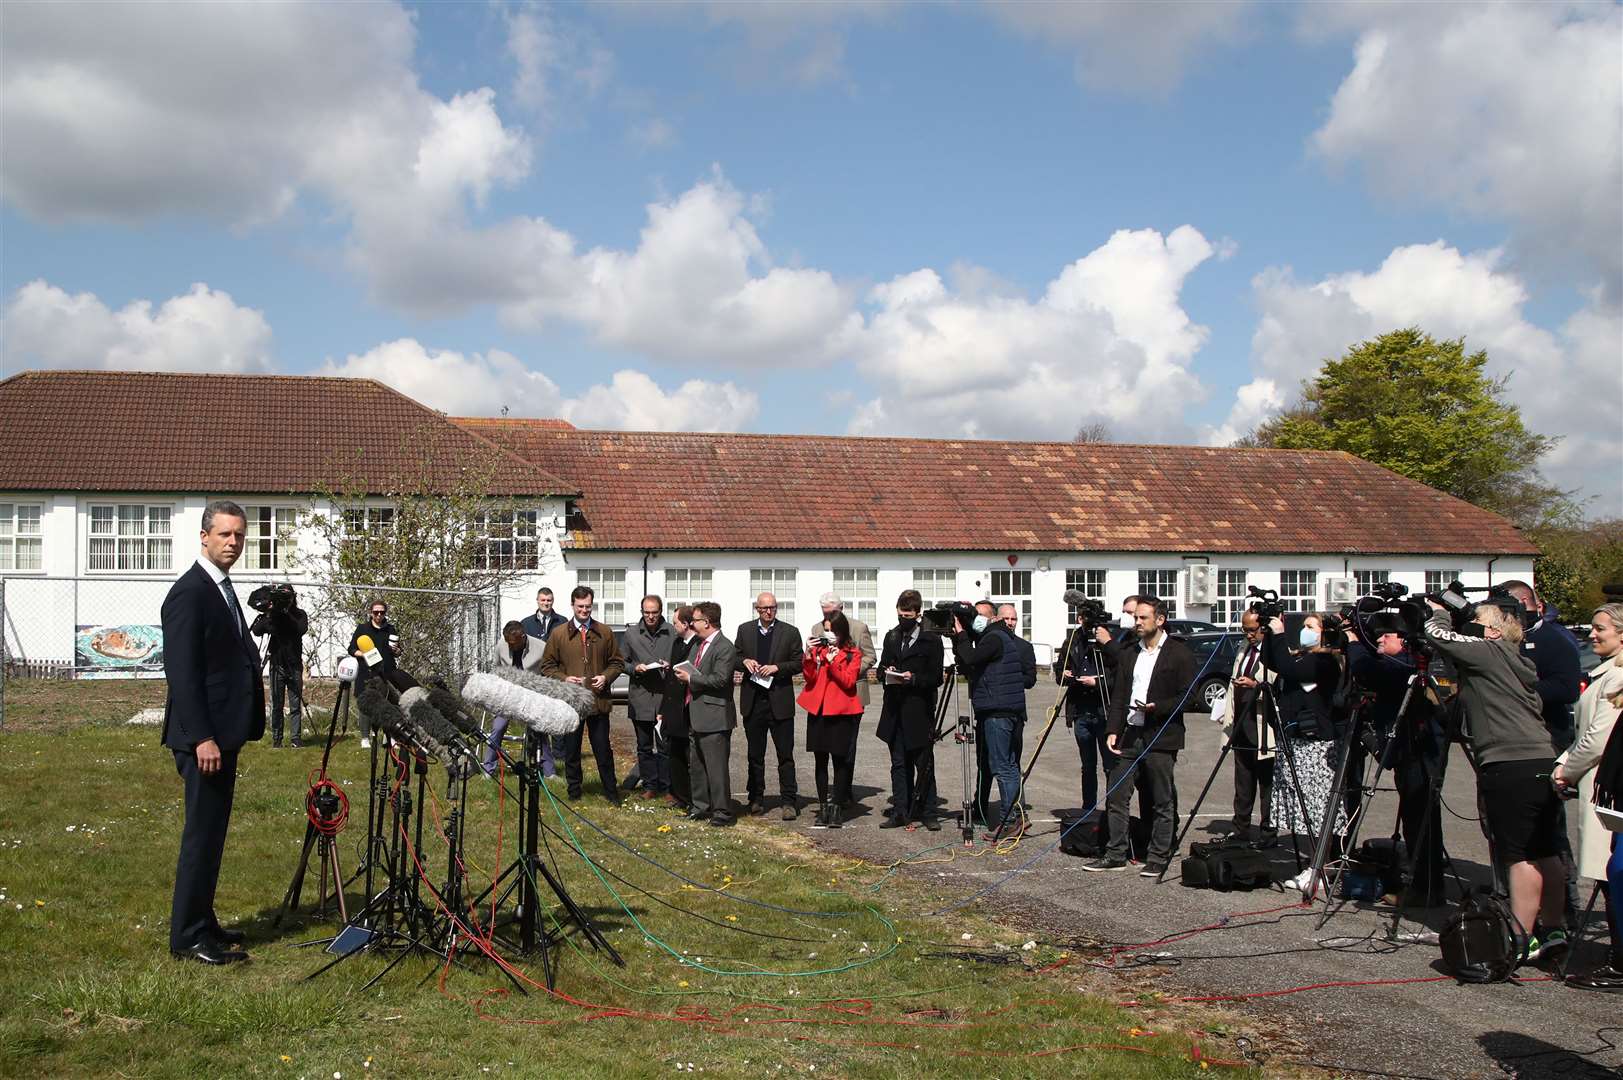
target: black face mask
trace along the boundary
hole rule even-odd
[[[919,619],[911,617],[901,617],[899,620],[899,627],[905,633],[910,633],[918,624]]]

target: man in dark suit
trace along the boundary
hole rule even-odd
[[[803,641],[797,628],[776,619],[779,604],[771,592],[762,592],[755,601],[757,619],[740,625],[734,640],[736,669],[742,676],[739,706],[747,738],[747,792],[750,814],[764,814],[765,756],[769,734],[775,748],[783,821],[798,817],[798,787],[793,753],[795,709],[793,677],[800,672],[803,658]],[[758,680],[770,680],[765,687]]]
[[[236,503],[218,500],[208,503],[202,516],[201,555],[169,590],[161,609],[167,691],[162,743],[171,750],[184,785],[185,820],[178,857],[170,927],[170,949],[176,957],[218,966],[248,959],[242,932],[221,927],[214,911],[214,899],[232,805],[238,755],[243,744],[264,736],[265,702],[258,655],[228,573],[244,549],[245,513]]]
[[[1159,878],[1171,860],[1178,812],[1174,775],[1177,752],[1183,747],[1185,732],[1183,717],[1189,691],[1199,668],[1192,651],[1182,641],[1168,636],[1165,627],[1167,612],[1165,601],[1146,595],[1136,604],[1136,643],[1123,653],[1107,720],[1107,749],[1118,755],[1107,798],[1109,840],[1106,854],[1084,865],[1089,872],[1124,869],[1129,847],[1128,821],[1132,788],[1126,783],[1128,773],[1136,769],[1147,776],[1150,798],[1151,838],[1140,876]]]
[[[539,639],[544,643],[548,641],[552,632],[568,621],[566,617],[554,610],[555,598],[552,589],[544,586],[538,590],[536,601],[536,611],[521,621],[526,634]]]
[[[687,701],[690,735],[689,759],[692,788],[692,808],[688,817],[718,826],[733,825],[729,767],[731,735],[738,722],[732,695],[732,679],[736,664],[735,647],[720,632],[721,606],[708,601],[695,605],[691,625],[696,634],[689,660],[693,668],[676,667],[673,674],[688,687]]]
[[[903,590],[897,602],[898,625],[884,637],[879,667],[884,685],[878,735],[890,748],[893,806],[880,828],[902,827],[920,821],[932,832],[940,829],[933,807],[935,694],[943,679],[944,648],[939,635],[924,633],[919,623],[923,600],[918,590]]]

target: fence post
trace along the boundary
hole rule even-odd
[[[0,576],[0,732],[4,732],[5,714],[5,687],[9,665],[9,660],[6,643],[6,579]]]

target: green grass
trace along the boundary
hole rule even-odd
[[[319,763],[319,749],[273,751],[262,743],[244,751],[217,910],[250,934],[253,963],[225,971],[178,963],[167,952],[167,915],[180,822],[180,784],[155,728],[123,725],[125,716],[161,696],[161,684],[12,684],[7,685],[7,731],[0,739],[0,988],[0,1076],[331,1077],[541,1075],[620,1078],[692,1070],[722,1076],[932,1077],[950,1075],[1163,1077],[1197,1075],[1190,1032],[1217,1028],[1210,1014],[1164,1009],[1150,1013],[1155,1033],[1134,1032],[1147,1015],[1078,989],[1094,983],[1074,964],[1043,972],[1060,954],[1019,948],[1028,935],[976,915],[939,919],[920,914],[950,899],[901,874],[871,890],[882,871],[820,853],[804,840],[755,822],[720,831],[640,802],[612,810],[589,788],[580,809],[615,837],[698,884],[687,884],[623,850],[560,808],[550,824],[573,829],[624,903],[560,839],[551,841],[560,873],[627,962],[617,970],[571,933],[561,952],[558,990],[586,1006],[535,991],[520,997],[487,960],[450,972],[440,990],[435,963],[409,958],[371,991],[358,989],[387,959],[362,954],[311,982],[302,981],[325,957],[291,945],[330,933],[332,922],[305,917],[270,927],[298,856],[306,772]],[[494,784],[476,783],[470,793],[468,852],[476,891],[494,866],[498,799]],[[332,770],[352,798],[352,822],[341,838],[341,858],[352,868],[365,823],[365,759],[352,737],[336,746]],[[436,881],[444,874],[444,845],[425,836],[424,859]],[[965,946],[1004,951],[1008,964],[976,963],[961,954]],[[1230,1043],[1216,1037],[1200,1043],[1212,1058],[1235,1057]],[[516,822],[507,803],[503,860],[512,858]],[[512,955],[517,967],[539,981],[540,963]],[[444,773],[435,765],[429,780],[443,790]],[[1075,1049],[1111,1044],[1134,1050]]]

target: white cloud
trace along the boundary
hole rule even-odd
[[[1202,53],[1238,42],[1244,35],[1254,12],[1249,1],[1215,3],[1202,0],[1167,0],[1157,3],[1143,3],[1138,0],[1094,0],[1084,3],[1032,3],[1021,0],[988,0],[987,6],[996,20],[1042,43],[1076,52],[1075,76],[1082,85],[1099,90],[1160,95],[1170,92]]]
[[[111,370],[261,372],[271,369],[272,331],[260,310],[238,306],[229,294],[195,283],[187,294],[169,298],[154,311],[151,301],[137,300],[114,312],[93,293],[70,294],[40,279],[21,286],[6,306],[0,328],[4,343],[4,370],[14,371],[27,367],[107,369]]]
[[[646,374],[631,370],[617,371],[608,385],[596,384],[576,397],[566,397],[554,381],[507,352],[494,349],[482,354],[428,348],[406,337],[324,365],[318,374],[378,380],[425,404],[452,415],[494,416],[506,408],[509,415],[523,417],[561,417],[579,426],[643,430],[740,430],[752,423],[759,411],[758,396],[731,383],[689,380],[668,393]]]
[[[1354,4],[1306,9],[1302,20],[1315,30],[1350,28],[1358,33],[1354,67],[1335,93],[1325,123],[1312,137],[1313,148],[1332,164],[1355,164],[1379,191],[1514,224],[1515,247],[1545,265],[1578,265],[1586,274],[1598,274],[1613,301],[1623,287],[1623,57],[1623,9],[1614,4],[1550,4]]]
[[[515,66],[512,94],[519,104],[539,115],[546,115],[560,97],[573,94],[591,98],[600,93],[613,77],[615,65],[614,55],[577,27],[566,27],[547,14],[533,8],[526,8],[508,13],[507,51]]]
[[[1414,325],[1440,339],[1464,337],[1467,350],[1486,349],[1490,375],[1508,378],[1507,398],[1519,406],[1530,430],[1565,439],[1545,463],[1553,481],[1600,496],[1599,512],[1623,512],[1623,438],[1615,422],[1623,396],[1623,316],[1597,294],[1555,334],[1530,322],[1524,310],[1529,295],[1520,277],[1503,268],[1499,251],[1465,253],[1440,242],[1396,248],[1375,271],[1335,274],[1311,284],[1299,283],[1288,269],[1270,269],[1254,278],[1253,289],[1261,315],[1252,341],[1254,380],[1242,388],[1226,423],[1209,434],[1213,442],[1228,441],[1295,396],[1301,381],[1315,373],[1324,360],[1340,356],[1351,346],[1397,328]]]
[[[628,140],[636,147],[643,150],[653,150],[666,149],[677,144],[677,133],[675,127],[667,121],[658,117],[652,117],[633,124],[628,133]]]
[[[869,298],[876,307],[865,328],[859,353],[867,376],[879,384],[883,396],[857,410],[850,429],[857,433],[924,433],[1067,439],[1086,421],[1111,420],[1124,437],[1167,442],[1175,437],[1184,408],[1203,393],[1188,365],[1207,337],[1206,329],[1191,322],[1178,300],[1186,276],[1214,252],[1200,232],[1184,225],[1164,237],[1154,230],[1119,231],[1099,248],[1063,269],[1037,301],[1001,293],[974,294],[950,290],[934,270],[918,270],[874,287]]]

